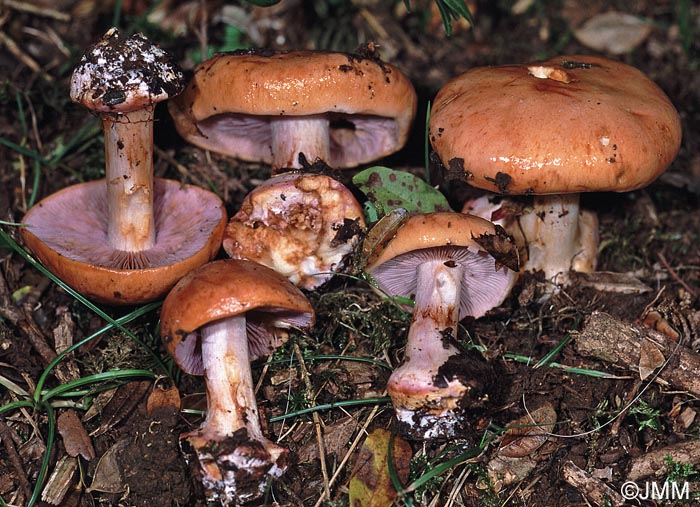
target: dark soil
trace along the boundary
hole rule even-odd
[[[237,32],[226,26],[240,23],[240,45],[284,49],[311,48],[353,50],[362,42],[374,41],[383,59],[396,65],[410,76],[421,98],[414,130],[406,149],[380,163],[423,175],[425,113],[429,101],[448,79],[474,66],[532,61],[560,54],[595,53],[575,39],[572,31],[594,15],[613,9],[653,20],[653,28],[644,41],[618,58],[641,69],[666,92],[680,113],[684,132],[681,150],[668,171],[649,187],[625,194],[588,194],[582,205],[599,213],[601,240],[598,270],[626,274],[647,286],[646,292],[611,292],[581,280],[546,301],[541,276],[526,273],[504,304],[482,319],[463,321],[464,341],[482,346],[483,356],[498,373],[488,408],[471,414],[472,438],[450,442],[412,442],[415,466],[411,481],[426,473],[419,465],[433,458],[443,463],[538,408],[548,406],[557,414],[552,436],[535,440],[528,434],[515,443],[527,449],[522,458],[508,458],[513,471],[528,466],[527,473],[513,472],[507,480],[487,476],[504,440],[498,436],[481,454],[412,492],[415,505],[525,505],[538,507],[597,503],[563,478],[569,461],[587,473],[594,490],[605,486],[619,495],[632,461],[653,450],[698,439],[700,402],[686,388],[640,379],[640,371],[578,354],[576,341],[593,312],[604,312],[627,325],[649,325],[694,351],[700,350],[700,184],[700,47],[700,7],[689,1],[534,1],[523,13],[513,13],[508,2],[476,2],[473,28],[457,24],[450,39],[439,22],[424,17],[429,0],[411,2],[416,10],[407,14],[401,2],[337,2],[286,0],[268,9],[220,2],[123,1],[122,29],[144,32],[191,70],[203,44],[222,50]],[[63,481],[54,477],[58,464],[68,456],[66,437],[58,434],[49,449],[51,428],[45,407],[20,409],[8,404],[23,398],[7,388],[8,380],[31,394],[63,337],[73,344],[100,329],[106,322],[40,274],[30,263],[7,247],[0,254],[0,411],[0,495],[8,505],[28,505],[45,455],[49,453],[47,475],[67,488],[57,505],[204,506],[204,495],[177,437],[200,424],[205,384],[198,378],[178,373],[167,358],[181,403],[153,401],[154,382],[108,385],[117,393],[111,399],[92,390],[74,398],[86,432],[81,449],[93,447],[94,455],[69,458],[80,465]],[[394,366],[400,364],[409,318],[390,303],[381,301],[365,284],[349,278],[338,278],[310,297],[317,311],[317,326],[306,334],[298,333],[274,358],[284,361],[254,365],[264,433],[290,449],[291,466],[259,505],[314,506],[325,489],[324,475],[340,471],[323,506],[348,506],[348,484],[359,446],[343,461],[354,440],[361,444],[365,430],[396,427],[388,403],[327,410],[268,423],[270,419],[302,408],[343,400],[382,397],[389,370],[371,363],[311,359],[318,354],[371,357]],[[0,220],[19,222],[30,203],[72,183],[99,178],[104,164],[99,128],[70,145],[93,118],[68,98],[69,76],[83,50],[112,26],[113,3],[88,0],[34,0],[46,13],[33,15],[24,5],[0,7],[0,35],[7,40],[0,51]],[[165,107],[159,106],[156,130],[155,174],[217,190],[233,214],[245,194],[266,178],[269,170],[190,147],[175,132]],[[46,389],[72,379],[115,369],[142,369],[165,375],[145,350],[119,332],[111,331],[76,350],[46,377]],[[159,341],[157,308],[128,324],[128,328],[163,359],[167,356]],[[692,491],[699,491],[700,455],[691,455],[669,480],[668,470],[639,481],[690,480]],[[535,366],[563,340],[569,340],[550,361],[583,370],[607,372],[615,378],[601,378],[547,364]],[[456,209],[473,189],[453,183],[440,186]],[[293,344],[306,354],[311,390],[294,358]],[[323,427],[326,471],[320,465],[316,428]],[[147,19],[147,9],[157,3],[163,17]],[[670,501],[640,500],[629,505],[672,505]],[[114,319],[134,309],[106,307]],[[100,403],[88,419],[85,409],[97,399]],[[432,182],[440,182],[440,169],[432,165]],[[682,499],[675,505],[697,505],[697,499]],[[16,227],[1,225],[16,240]]]

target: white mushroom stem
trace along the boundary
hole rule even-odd
[[[272,152],[273,156],[272,165],[273,175],[288,169],[300,168],[299,159],[299,154],[303,153],[309,163],[313,163],[317,158],[330,163],[330,121],[326,115],[313,115],[311,116],[280,116],[272,118],[271,122],[272,138]]]
[[[437,260],[421,264],[417,269],[417,289],[412,320],[408,334],[404,363],[390,377],[387,388],[399,418],[410,423],[413,418],[401,412],[428,409],[438,412],[454,408],[466,389],[458,380],[438,379],[438,370],[450,357],[459,353],[458,349],[448,341],[456,336],[459,317],[460,296],[463,267],[449,261]],[[436,386],[436,379],[442,385]]]
[[[108,218],[108,241],[114,249],[129,252],[139,252],[152,248],[156,241],[153,206],[153,121],[154,105],[142,109],[126,113],[104,113],[102,117],[105,142]]]
[[[211,323],[202,328],[202,357],[207,393],[208,406],[206,419],[203,426],[216,437],[230,435],[237,430],[246,427],[249,437],[258,440],[264,439],[260,426],[248,350],[248,344],[245,315],[239,315]]]
[[[239,315],[211,323],[201,328],[201,345],[208,404],[206,419],[198,429],[184,436],[196,451],[200,466],[203,484],[209,496],[225,506],[248,502],[263,495],[272,479],[281,476],[286,467],[287,451],[264,437],[260,425],[249,359],[249,350],[245,315]]]
[[[579,194],[539,195],[534,197],[534,208],[531,214],[524,216],[522,220],[528,222],[522,224],[523,231],[526,237],[529,257],[524,269],[528,271],[543,270],[546,280],[551,281],[554,287],[568,284],[570,271],[574,263],[574,259],[582,253],[581,236],[579,221]]]

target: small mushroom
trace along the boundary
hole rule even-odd
[[[597,257],[597,218],[580,210],[579,197],[580,192],[629,191],[646,186],[666,170],[678,151],[681,139],[681,127],[678,113],[662,90],[640,71],[622,63],[598,56],[561,56],[533,65],[509,65],[471,69],[447,83],[435,98],[430,116],[429,135],[432,146],[447,169],[447,178],[463,180],[473,186],[505,195],[535,195],[532,210],[520,216],[518,227],[524,233],[528,257],[523,269],[529,271],[542,270],[554,287],[568,284],[570,270],[594,271]]]
[[[299,287],[309,290],[319,287],[347,265],[347,261],[357,245],[365,226],[362,208],[348,188],[331,177],[319,174],[285,173],[272,177],[246,196],[238,212],[231,219],[224,232],[223,249],[233,258],[247,258],[261,263],[281,273]]]
[[[182,436],[194,450],[199,462],[199,472],[208,497],[226,506],[248,502],[263,496],[272,479],[282,475],[286,469],[288,451],[265,438],[262,432],[255,397],[250,361],[271,352],[285,340],[290,327],[304,328],[313,325],[314,313],[309,302],[300,290],[278,273],[253,261],[228,259],[211,262],[193,271],[179,281],[165,299],[161,314],[161,335],[167,350],[181,369],[187,373],[205,376],[208,407],[205,420],[199,428]]]
[[[42,200],[28,211],[23,220],[22,234],[26,244],[49,269],[79,292],[99,301],[116,304],[140,303],[161,297],[188,271],[212,259],[219,249],[226,221],[226,213],[222,202],[214,193],[174,181],[153,178],[153,117],[155,104],[179,93],[183,87],[183,74],[169,55],[138,33],[127,38],[112,27],[102,39],[85,53],[73,74],[71,85],[71,98],[101,115],[105,135],[106,179],[68,187]]]
[[[316,51],[295,51],[283,52],[251,50],[222,54],[199,65],[184,92],[176,100],[169,102],[169,109],[178,130],[185,139],[199,147],[248,161],[257,161],[272,165],[273,174],[287,170],[300,168],[299,155],[303,154],[310,163],[319,159],[335,168],[353,167],[393,153],[405,145],[416,110],[417,97],[411,82],[396,68],[380,60],[369,46],[357,54],[336,53]]]
[[[365,268],[381,292],[391,297],[412,298],[414,303],[403,364],[391,374],[387,388],[403,431],[407,436],[419,439],[451,438],[457,435],[465,424],[461,418],[465,410],[483,407],[489,395],[485,374],[489,369],[468,354],[461,353],[457,344],[459,321],[468,316],[477,318],[502,303],[509,293],[516,278],[516,272],[502,263],[517,269],[517,251],[512,241],[487,220],[465,214],[449,212],[436,212],[428,214],[411,216],[388,242],[382,245]]]

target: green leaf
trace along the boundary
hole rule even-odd
[[[428,213],[436,211],[450,211],[450,206],[442,193],[417,177],[407,172],[395,170],[387,167],[377,166],[363,170],[353,177],[353,182],[367,197],[377,210],[381,210],[384,215],[397,208],[404,208],[409,212]]]

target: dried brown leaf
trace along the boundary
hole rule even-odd
[[[640,346],[639,373],[641,380],[647,379],[656,369],[664,364],[665,358],[662,352],[658,348],[658,347],[649,340],[642,340]]]
[[[354,507],[390,507],[398,495],[389,476],[388,457],[389,442],[391,441],[391,432],[381,429],[377,429],[368,435],[361,449],[350,480],[349,489],[350,504]],[[393,464],[398,478],[403,484],[407,480],[410,472],[409,468],[412,452],[410,445],[405,441],[395,436],[393,444]]]
[[[66,451],[70,457],[74,457],[81,456],[88,461],[95,459],[95,451],[90,437],[84,427],[80,419],[74,410],[68,409],[61,413],[57,420],[57,425],[58,431],[62,437]]]
[[[147,398],[147,412],[149,416],[153,415],[153,412],[162,407],[173,407],[179,410],[181,406],[181,400],[179,391],[176,386],[172,386],[165,388],[156,385]]]

